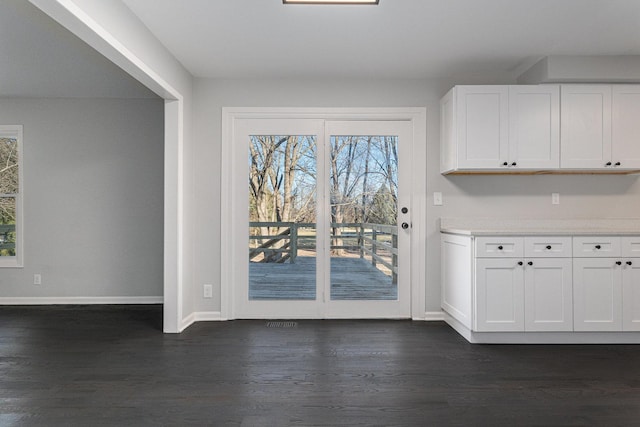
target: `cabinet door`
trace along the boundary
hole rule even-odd
[[[573,331],[573,300],[572,262],[571,258],[540,258],[525,260],[525,331]]]
[[[611,162],[611,85],[562,85],[561,90],[561,167],[576,169],[602,169],[608,167],[607,163]]]
[[[612,150],[611,159],[614,168],[623,169],[640,169],[640,85],[614,85],[612,89]]]
[[[560,138],[560,113],[559,86],[545,85],[509,86],[509,166],[528,169],[554,169],[559,168],[560,148],[559,144]]]
[[[504,331],[524,331],[524,268],[518,265],[518,259],[506,259],[495,258],[491,259],[476,259],[476,330],[481,332]]]
[[[623,297],[623,331],[640,331],[640,258],[632,258],[624,260],[623,269],[623,289],[622,293]]]
[[[574,331],[622,331],[622,267],[615,264],[619,260],[615,258],[581,258],[573,260],[574,266]]]
[[[498,169],[502,167],[503,163],[508,161],[508,86],[457,86],[457,90],[458,162],[458,169]]]

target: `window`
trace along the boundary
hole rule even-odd
[[[22,267],[22,248],[22,229],[22,126],[13,125],[9,126],[0,125],[0,267]]]

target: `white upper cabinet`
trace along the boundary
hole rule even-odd
[[[559,167],[559,87],[550,85],[530,86],[499,86],[455,86],[441,101],[441,173],[472,171],[516,171],[520,169],[546,169]]]
[[[573,169],[601,169],[612,166],[611,153],[611,85],[562,85],[561,124],[561,167]]]
[[[561,168],[575,169],[623,171],[640,169],[640,145],[639,141],[640,123],[640,85],[594,85],[562,85],[561,132]]]
[[[612,126],[611,159],[614,168],[629,169],[640,169],[640,85],[614,85],[612,88]]]
[[[442,172],[454,170],[497,169],[508,160],[508,86],[456,86],[441,100],[441,134]]]
[[[640,169],[640,85],[567,84],[563,85],[541,85],[455,86],[441,101],[441,173],[510,173],[543,171],[561,173],[589,172],[608,173],[637,173]]]
[[[554,169],[559,167],[560,139],[559,131],[560,121],[560,92],[558,86],[546,86],[509,86],[509,159],[511,166],[526,169]]]

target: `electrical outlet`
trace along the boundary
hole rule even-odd
[[[34,274],[33,279],[33,284],[36,285],[41,285],[42,283],[42,279],[41,274]]]
[[[560,194],[558,193],[552,193],[552,204],[555,205],[559,205],[560,203]]]
[[[433,195],[433,205],[435,206],[439,206],[443,205],[443,200],[442,193],[440,192],[434,192]]]
[[[203,297],[206,298],[212,298],[213,296],[213,288],[212,284],[204,284],[203,287]]]

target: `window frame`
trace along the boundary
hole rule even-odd
[[[17,141],[18,163],[18,193],[1,194],[0,197],[15,197],[16,205],[16,229],[15,256],[0,256],[0,268],[22,268],[24,265],[24,226],[23,209],[24,187],[24,170],[23,147],[23,125],[0,125],[0,138],[15,138]]]

